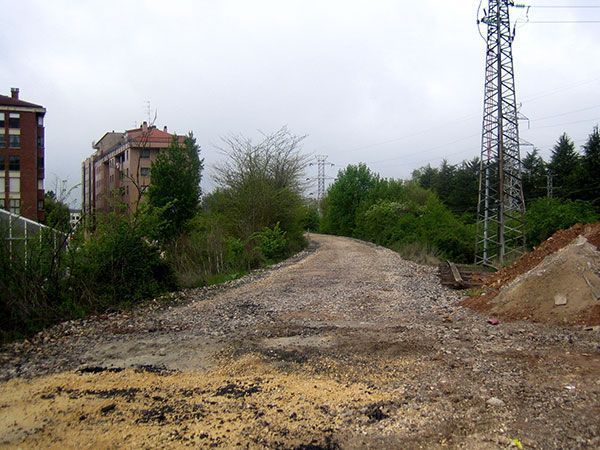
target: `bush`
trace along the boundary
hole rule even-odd
[[[268,261],[273,261],[284,258],[287,254],[288,244],[286,237],[286,232],[281,229],[278,222],[273,228],[266,228],[261,231],[254,234],[253,238],[258,243],[257,247],[261,254]]]
[[[138,224],[134,223],[123,217],[112,215],[100,221],[94,233],[80,248],[76,255],[73,276],[85,282],[85,290],[91,293],[97,309],[125,305],[160,294],[177,286],[174,272],[161,255],[157,244],[148,240]]]
[[[22,242],[12,241],[12,247],[7,238],[7,230],[2,229],[0,233],[0,341],[33,333],[56,320],[60,310],[65,308],[60,304],[69,302],[67,281],[69,269],[64,253],[60,251],[61,245],[60,237],[55,245],[53,236],[43,231],[40,241],[34,238],[30,241],[26,252]]]
[[[537,245],[548,238],[557,231],[561,229],[565,229],[577,223],[590,223],[599,220],[599,216],[595,213],[593,205],[587,202],[581,201],[562,200],[555,198],[542,198],[534,201],[529,207],[525,215],[527,244],[533,246]]]
[[[26,253],[14,245],[11,253],[4,235],[0,233],[0,334],[3,340],[21,335],[28,335],[56,322],[125,306],[175,288],[176,282],[173,270],[161,256],[158,247],[147,239],[142,231],[142,225],[117,216],[111,216],[100,221],[96,229],[85,240],[81,234],[72,238],[68,247],[62,245],[60,240],[44,233],[41,240],[33,240]]]
[[[473,227],[461,223],[433,194],[429,193],[429,197],[423,205],[409,200],[402,202],[383,200],[373,205],[358,218],[358,225],[357,232],[361,238],[392,248],[398,251],[405,248],[404,255],[419,254],[414,249],[419,248],[428,255],[435,255],[435,258],[416,258],[434,260],[439,256],[462,262],[469,262],[473,256],[474,232]]]

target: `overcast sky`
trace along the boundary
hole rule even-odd
[[[415,168],[447,158],[453,164],[479,155],[485,47],[476,27],[478,0],[356,1],[307,0],[129,1],[0,0],[2,23],[0,30],[0,91],[9,96],[11,87],[20,87],[22,99],[46,106],[46,188],[51,190],[55,179],[67,179],[70,186],[80,182],[80,162],[92,152],[91,144],[107,131],[131,128],[147,118],[147,101],[157,113],[157,125],[182,134],[193,130],[209,168],[220,156],[214,146],[221,136],[234,132],[256,137],[258,129],[268,133],[286,124],[293,133],[308,135],[303,148],[309,154],[325,154],[337,166],[328,170],[332,177],[341,167],[362,161],[384,176],[407,178]],[[545,158],[561,132],[567,132],[580,146],[600,119],[600,23],[552,24],[529,23],[518,26],[514,50],[517,96],[531,124],[521,123],[521,137],[541,149]],[[600,20],[600,9],[531,8],[529,20]],[[600,1],[536,0],[530,5],[600,5]],[[525,20],[525,9],[512,9],[512,17]],[[206,190],[213,186],[208,169],[203,185]]]

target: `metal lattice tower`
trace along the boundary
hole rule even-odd
[[[514,35],[510,26],[509,9],[515,3],[508,0],[489,0],[488,12],[481,21],[487,25],[487,47],[484,98],[484,106],[478,207],[476,263],[493,266],[504,264],[508,257],[522,252],[524,245],[524,201],[523,197],[517,111],[512,52],[512,46]]]
[[[327,162],[328,156],[324,155],[316,155],[316,163],[310,163],[309,166],[317,165],[318,170],[318,174],[316,178],[317,184],[317,200],[320,202],[325,195],[325,181],[330,177],[326,177],[325,170],[325,166],[334,166],[334,164]],[[311,180],[311,178],[308,179]]]

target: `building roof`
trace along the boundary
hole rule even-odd
[[[100,145],[101,142],[105,139],[109,139],[113,138],[113,140],[119,139],[122,138],[123,134],[122,132],[117,132],[111,131],[113,132],[106,132],[98,141],[93,143],[92,147],[98,149]]]
[[[0,106],[20,107],[31,108],[35,108],[44,109],[44,106],[39,105],[13,98],[9,96],[0,95]]]
[[[142,142],[161,143],[170,144],[172,140],[174,135],[169,133],[165,131],[160,130],[153,126],[151,126],[144,129],[143,127],[132,129],[126,131],[126,139],[130,141],[138,142]],[[182,141],[182,137],[179,137],[179,141]]]

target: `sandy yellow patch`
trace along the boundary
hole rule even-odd
[[[342,379],[331,379],[325,373],[280,370],[256,355],[249,355],[235,361],[231,361],[212,371],[161,374],[129,369],[120,372],[82,373],[68,372],[32,380],[12,380],[0,386],[0,445],[9,448],[55,448],[172,447],[183,445],[236,447],[248,445],[252,447],[297,446],[310,443],[324,445],[333,432],[348,425],[348,418],[360,410],[390,399],[395,393],[371,389],[368,382],[349,382]]]

